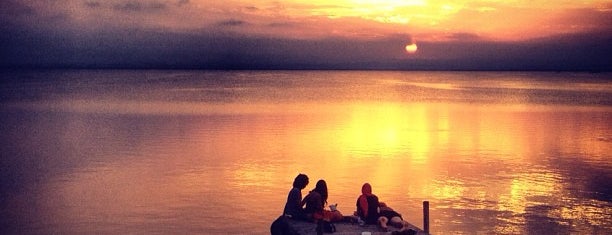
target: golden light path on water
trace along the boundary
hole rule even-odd
[[[423,160],[429,147],[429,133],[426,120],[424,107],[403,107],[393,104],[389,104],[375,105],[357,105],[353,108],[346,126],[340,127],[338,135],[340,144],[344,149],[366,153],[377,153],[373,156],[388,157],[395,157],[407,149],[412,150],[412,160]],[[368,155],[355,155],[355,157],[368,157]]]
[[[533,202],[533,198],[545,198],[561,205],[565,199],[559,195],[564,189],[562,177],[559,173],[544,169],[510,169],[505,177],[491,181],[484,179],[483,186],[475,187],[461,178],[436,180],[436,176],[428,175],[428,171],[421,171],[414,169],[424,165],[436,167],[443,163],[443,159],[435,159],[442,153],[436,152],[439,146],[451,145],[454,152],[459,153],[479,149],[486,155],[488,151],[494,151],[494,156],[483,156],[484,161],[497,161],[508,162],[513,166],[519,166],[531,160],[525,158],[536,155],[534,145],[545,145],[550,143],[532,143],[530,139],[519,137],[533,135],[551,135],[543,139],[556,140],[552,136],[560,133],[538,133],[533,130],[542,125],[552,126],[557,124],[530,123],[530,115],[546,113],[547,109],[530,111],[521,105],[510,107],[477,107],[419,103],[411,104],[384,103],[354,104],[350,106],[346,120],[333,131],[331,142],[344,153],[338,164],[351,164],[362,158],[387,159],[398,159],[397,166],[406,161],[414,168],[407,169],[385,165],[376,166],[373,181],[374,185],[386,185],[395,180],[399,180],[403,170],[418,172],[421,177],[411,178],[413,188],[421,189],[407,192],[408,196],[438,201],[468,198],[475,201],[472,209],[491,209],[522,214],[531,208],[546,205],[548,201]],[[549,211],[545,213],[553,218],[576,219],[576,214],[592,216],[606,213],[604,209],[591,206]],[[470,169],[458,169],[458,176],[476,177],[489,171],[483,165]],[[569,134],[560,134],[560,143],[571,143],[572,139]],[[582,131],[583,136],[597,136],[603,133],[586,132]],[[517,217],[512,223],[524,223],[524,218]],[[507,233],[510,228],[500,227],[497,232]],[[483,109],[495,109],[500,108],[496,111],[487,110],[485,119]],[[464,205],[455,209],[466,209],[471,205]],[[467,136],[458,136],[454,133],[470,134]],[[337,194],[356,194],[352,191]],[[321,137],[331,135],[328,130]],[[451,164],[442,167],[453,168]],[[383,189],[383,194],[390,193]],[[485,159],[492,157],[496,159]],[[333,174],[330,178],[334,180]]]
[[[50,137],[66,151],[57,154],[79,163],[67,174],[51,179],[39,189],[44,198],[39,201],[27,195],[11,199],[12,213],[37,214],[40,219],[34,226],[52,226],[47,224],[69,224],[64,228],[56,228],[58,233],[76,231],[98,232],[106,234],[138,232],[148,228],[166,235],[175,226],[214,233],[226,233],[228,226],[215,226],[214,221],[226,220],[243,227],[264,226],[257,231],[266,232],[271,219],[281,211],[293,178],[299,171],[310,175],[311,183],[302,193],[312,190],[317,179],[326,179],[330,190],[329,203],[339,203],[339,209],[346,214],[351,214],[362,183],[369,181],[380,198],[405,215],[405,219],[420,226],[422,199],[431,201],[432,218],[444,220],[445,224],[433,224],[438,231],[461,231],[465,225],[479,225],[496,234],[526,233],[523,228],[554,219],[555,227],[568,227],[575,231],[593,232],[592,225],[606,226],[611,210],[607,201],[576,194],[594,190],[585,185],[591,175],[576,170],[575,164],[585,164],[582,169],[607,172],[610,153],[608,107],[539,105],[527,102],[528,96],[506,96],[498,103],[404,101],[398,98],[401,90],[379,88],[407,86],[415,93],[425,89],[444,97],[446,91],[463,92],[469,88],[455,81],[399,80],[389,76],[371,83],[367,79],[356,89],[348,89],[347,99],[304,102],[270,102],[266,99],[220,103],[123,100],[60,100],[18,105],[27,109],[61,113],[51,127],[46,116],[27,124],[34,130],[44,129],[57,134]],[[387,96],[358,100],[349,94],[369,92]],[[504,87],[529,88],[532,84],[508,80]],[[579,88],[552,86],[542,86],[544,90],[570,90]],[[496,83],[484,80],[473,85],[485,89]],[[233,213],[202,213],[207,210],[224,211],[229,210]],[[55,145],[37,151],[57,151]],[[299,87],[298,92],[308,93],[310,88]],[[566,125],[585,122],[589,125]],[[291,95],[297,91],[286,88]]]
[[[527,111],[520,105],[511,108],[491,106],[487,107],[440,103],[403,103],[383,102],[363,103],[357,102],[339,105],[307,105],[292,112],[319,113],[334,113],[334,115],[313,116],[293,115],[285,117],[258,116],[235,123],[217,123],[205,132],[188,129],[185,137],[188,141],[172,148],[182,154],[180,158],[167,157],[156,159],[164,163],[139,164],[129,163],[78,173],[63,190],[50,190],[58,196],[50,198],[51,204],[71,204],[75,209],[80,207],[69,199],[84,192],[97,201],[74,200],[91,209],[79,213],[90,216],[99,213],[112,214],[127,208],[144,213],[143,209],[152,202],[159,202],[158,210],[172,210],[173,205],[180,205],[185,198],[197,197],[209,188],[217,187],[217,182],[234,182],[223,186],[230,190],[252,191],[289,184],[297,169],[310,175],[313,184],[319,178],[325,178],[332,191],[329,202],[340,202],[340,209],[350,213],[360,184],[367,181],[377,186],[375,191],[397,209],[410,212],[406,219],[420,221],[419,206],[399,204],[406,198],[420,198],[439,203],[432,206],[441,209],[475,209],[505,211],[519,215],[546,203],[563,204],[563,184],[558,173],[543,169],[520,169],[528,160],[523,158],[536,155],[534,146],[551,144],[535,142],[519,137],[533,135],[558,135],[558,138],[537,138],[570,145],[574,141],[563,134],[533,132],[534,128],[550,128],[559,123],[536,122],[529,116],[546,115],[547,109]],[[597,220],[597,215],[606,214],[606,209],[584,204],[578,208],[556,209],[542,212],[553,218]],[[478,149],[482,156],[476,156],[483,162],[502,162],[518,169],[509,169],[505,172],[491,172],[487,164],[470,164],[455,167],[448,158],[462,158],[460,154]],[[221,207],[232,207],[233,200],[272,205],[281,204],[285,195],[276,195],[270,190],[246,199],[231,194],[216,202]],[[280,168],[268,164],[270,160],[240,159],[250,155],[283,155],[283,151],[290,165]],[[269,105],[251,109],[267,112],[288,107]],[[201,158],[210,155],[216,155],[215,151],[223,151],[224,158],[212,161]],[[464,199],[472,201],[448,206],[445,201]],[[238,217],[250,217],[249,211],[239,210],[233,213]],[[193,169],[191,171],[173,172],[165,166]],[[582,130],[582,135],[599,136],[596,130]],[[516,216],[508,223],[524,223],[524,217]],[[502,227],[496,228],[502,234],[516,228]],[[482,184],[474,185],[473,178],[481,178]],[[229,163],[219,173],[214,168]],[[593,149],[595,157],[605,149]],[[503,175],[490,180],[484,175],[497,175]],[[104,177],[95,176],[96,172],[107,172]],[[447,172],[446,175],[435,175],[431,172]],[[171,177],[159,178],[163,174],[175,175]],[[69,210],[61,216],[69,218]],[[163,179],[162,182],[143,179]],[[113,196],[107,198],[109,189]],[[207,127],[213,123],[201,123]],[[215,142],[208,142],[213,136]],[[110,203],[117,199],[119,203]]]

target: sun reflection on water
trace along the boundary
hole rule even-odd
[[[375,156],[385,158],[392,158],[400,155],[408,155],[413,162],[424,162],[430,146],[430,130],[428,130],[429,121],[427,118],[427,110],[425,105],[419,104],[404,106],[397,104],[359,104],[351,106],[350,117],[347,123],[341,127],[339,132],[341,146],[352,152],[354,157],[370,157]]]
[[[519,94],[508,96],[513,104],[470,103],[473,99],[460,97],[472,88],[451,82],[409,84],[399,79],[390,79],[375,91],[357,91],[358,95],[385,94],[372,99],[343,99],[281,102],[259,101],[228,103],[137,101],[76,100],[50,102],[54,115],[18,116],[18,124],[3,136],[49,145],[40,147],[20,142],[18,156],[47,152],[24,160],[16,158],[17,176],[31,170],[29,160],[53,174],[25,175],[37,180],[27,187],[40,189],[13,192],[7,212],[27,217],[22,224],[36,222],[23,231],[33,231],[48,219],[59,226],[58,233],[83,233],[101,231],[109,234],[162,231],[166,228],[179,228],[178,232],[238,233],[247,227],[257,233],[268,231],[270,220],[280,214],[296,173],[307,173],[312,180],[303,194],[311,190],[318,179],[326,179],[330,192],[329,203],[338,203],[341,211],[351,214],[362,183],[369,181],[380,198],[405,215],[407,220],[418,225],[421,218],[420,200],[431,200],[432,228],[442,234],[466,233],[541,234],[530,230],[539,227],[556,229],[549,232],[592,234],[610,228],[612,213],[609,197],[610,145],[610,107],[544,106],[518,103],[534,97]],[[456,94],[449,102],[396,99],[431,89],[432,94]],[[405,88],[404,96],[396,94],[398,86]],[[75,228],[76,223],[91,227]],[[528,89],[530,82],[519,86]],[[208,211],[220,211],[224,213],[203,213]],[[452,103],[455,98],[465,103]],[[355,92],[351,85],[347,93]]]
[[[446,181],[439,181],[432,184],[429,189],[432,198],[440,200],[450,199],[454,199],[463,197],[463,193],[466,189],[461,181],[455,180],[448,180]]]
[[[520,176],[513,179],[510,184],[509,193],[500,195],[499,206],[499,210],[507,211],[511,211],[515,213],[524,213],[526,208],[534,204],[533,199],[528,199],[539,197],[549,198],[553,194],[558,192],[560,185],[558,181],[558,176],[557,176],[551,172],[536,172],[532,173],[524,173]],[[543,204],[548,202],[540,202]]]

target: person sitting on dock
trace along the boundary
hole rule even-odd
[[[283,215],[290,217],[294,219],[302,220],[306,220],[307,218],[303,208],[302,199],[302,195],[301,190],[307,186],[309,182],[308,176],[304,174],[298,174],[295,178],[293,184],[293,188],[289,192],[286,203],[284,208]]]
[[[393,225],[399,228],[403,228],[407,223],[402,219],[401,215],[389,207],[384,203],[379,201],[378,197],[372,193],[372,189],[370,183],[365,183],[362,187],[362,194],[358,198],[356,203],[357,209],[354,215],[358,216],[365,221],[366,224],[376,224],[380,226],[382,230],[386,231],[388,228],[387,224]]]
[[[320,220],[324,220],[330,222],[334,222],[343,220],[343,216],[338,210],[330,211],[324,209],[326,203],[327,203],[328,194],[327,183],[323,180],[319,180],[317,183],[315,188],[306,196],[302,202],[302,204],[305,204],[305,208],[304,210],[309,219],[315,222]]]

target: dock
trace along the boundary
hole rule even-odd
[[[324,234],[347,235],[360,235],[364,234],[379,235],[391,235],[395,231],[399,231],[399,229],[389,225],[388,231],[383,231],[376,225],[368,225],[362,226],[356,223],[342,222],[335,222],[336,232],[332,233],[326,233]],[[289,220],[289,224],[292,229],[301,235],[317,235],[316,229],[317,225],[315,223],[303,221],[293,220]],[[407,227],[415,231],[417,235],[427,235],[429,234],[414,225],[410,225]]]
[[[388,235],[398,234],[400,228],[389,225],[387,231],[382,231],[382,229],[376,225],[361,225],[353,221],[345,221],[341,222],[335,222],[333,223],[336,229],[335,233],[324,233],[324,234],[347,235]],[[312,222],[288,219],[287,218],[286,225],[295,233],[302,235],[317,235],[317,224]],[[423,230],[409,222],[404,229],[410,229],[414,231],[416,235],[429,235],[429,201],[423,201]]]

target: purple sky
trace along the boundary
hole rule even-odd
[[[403,1],[384,1],[377,5],[356,1],[337,1],[333,5],[318,1],[211,1],[183,0],[53,0],[45,1],[23,0],[3,0],[0,4],[0,67],[151,68],[252,69],[364,69],[471,70],[612,70],[612,1],[594,1],[572,4],[561,0],[555,7],[544,1],[517,1],[518,6],[505,5],[497,1],[461,1],[462,5],[451,5],[457,1]],[[404,47],[411,43],[418,44],[418,51],[413,54],[406,53]]]

